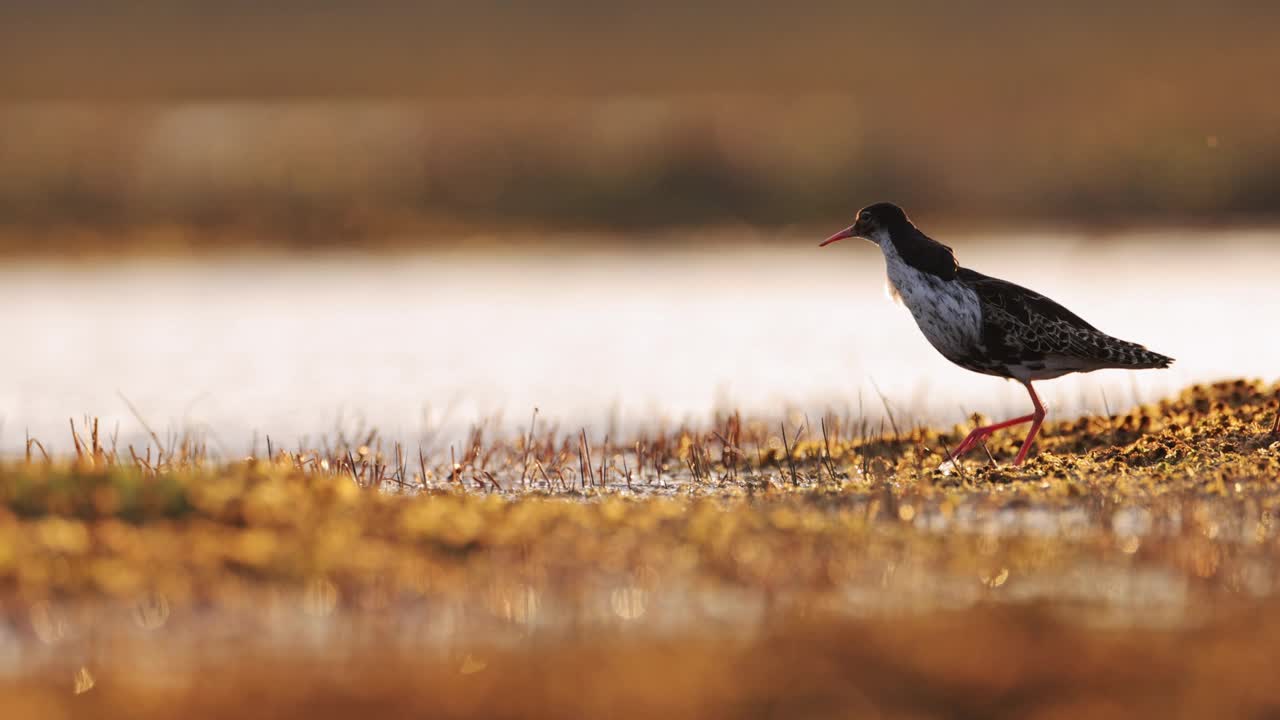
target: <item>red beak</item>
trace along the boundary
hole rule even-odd
[[[834,234],[819,244],[819,247],[824,247],[839,240],[857,236],[852,226]]]

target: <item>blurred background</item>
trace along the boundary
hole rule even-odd
[[[538,230],[626,230],[739,223],[762,228],[841,222],[869,199],[889,198],[932,219],[975,225],[1063,222],[1096,230],[1117,225],[1272,221],[1280,204],[1280,96],[1268,88],[1280,60],[1280,8],[1251,1],[1134,3],[912,2],[657,2],[562,0],[538,3],[156,2],[95,3],[57,0],[0,7],[0,219],[8,251],[109,251],[118,246],[270,245],[300,247],[436,243],[444,236],[421,230],[520,231],[529,242]]]
[[[1280,216],[1280,95],[1270,88],[1280,61],[1280,8],[1260,2],[1071,3],[978,2],[539,2],[80,2],[0,4],[0,246],[10,326],[34,338],[0,368],[20,380],[0,396],[7,446],[19,427],[49,429],[84,411],[134,422],[118,396],[128,396],[157,424],[321,431],[343,407],[404,428],[416,427],[428,407],[469,406],[459,417],[526,412],[535,404],[581,413],[696,416],[724,404],[762,411],[787,404],[851,404],[870,378],[902,404],[932,397],[943,420],[1017,400],[944,365],[880,299],[880,261],[865,248],[837,247],[820,256],[811,245],[872,201],[892,199],[979,269],[1045,290],[1105,328],[1181,357],[1180,371],[1162,383],[1271,371],[1280,364],[1270,341],[1222,318],[1277,316],[1269,284],[1278,260],[1270,227]],[[930,394],[932,378],[981,383],[969,394]],[[1099,387],[1070,385],[1069,397],[1098,402]],[[1127,383],[1112,395],[1141,396]]]

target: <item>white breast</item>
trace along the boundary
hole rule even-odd
[[[917,270],[906,263],[898,253],[892,242],[886,238],[879,243],[885,257],[888,280],[892,292],[912,314],[924,336],[941,354],[950,359],[974,355],[981,344],[981,309],[976,292],[958,282],[943,280],[934,275]]]

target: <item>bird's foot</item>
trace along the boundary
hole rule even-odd
[[[992,434],[993,431],[983,428],[978,428],[973,431],[967,436],[962,441],[951,454],[951,459],[956,460],[971,451]]]

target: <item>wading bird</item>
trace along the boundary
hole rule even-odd
[[[885,258],[890,291],[910,311],[926,339],[948,360],[968,370],[1018,381],[1027,389],[1035,410],[1030,414],[973,430],[954,451],[953,461],[976,447],[995,431],[1030,422],[1031,427],[1015,459],[1015,466],[1023,463],[1047,413],[1032,385],[1033,381],[1052,379],[1066,374],[1110,368],[1166,368],[1174,360],[1142,346],[1107,335],[1049,298],[1017,285],[959,266],[951,248],[926,236],[907,217],[903,210],[890,203],[878,203],[860,210],[853,225],[823,241],[821,247],[845,238],[860,237],[878,245]]]

